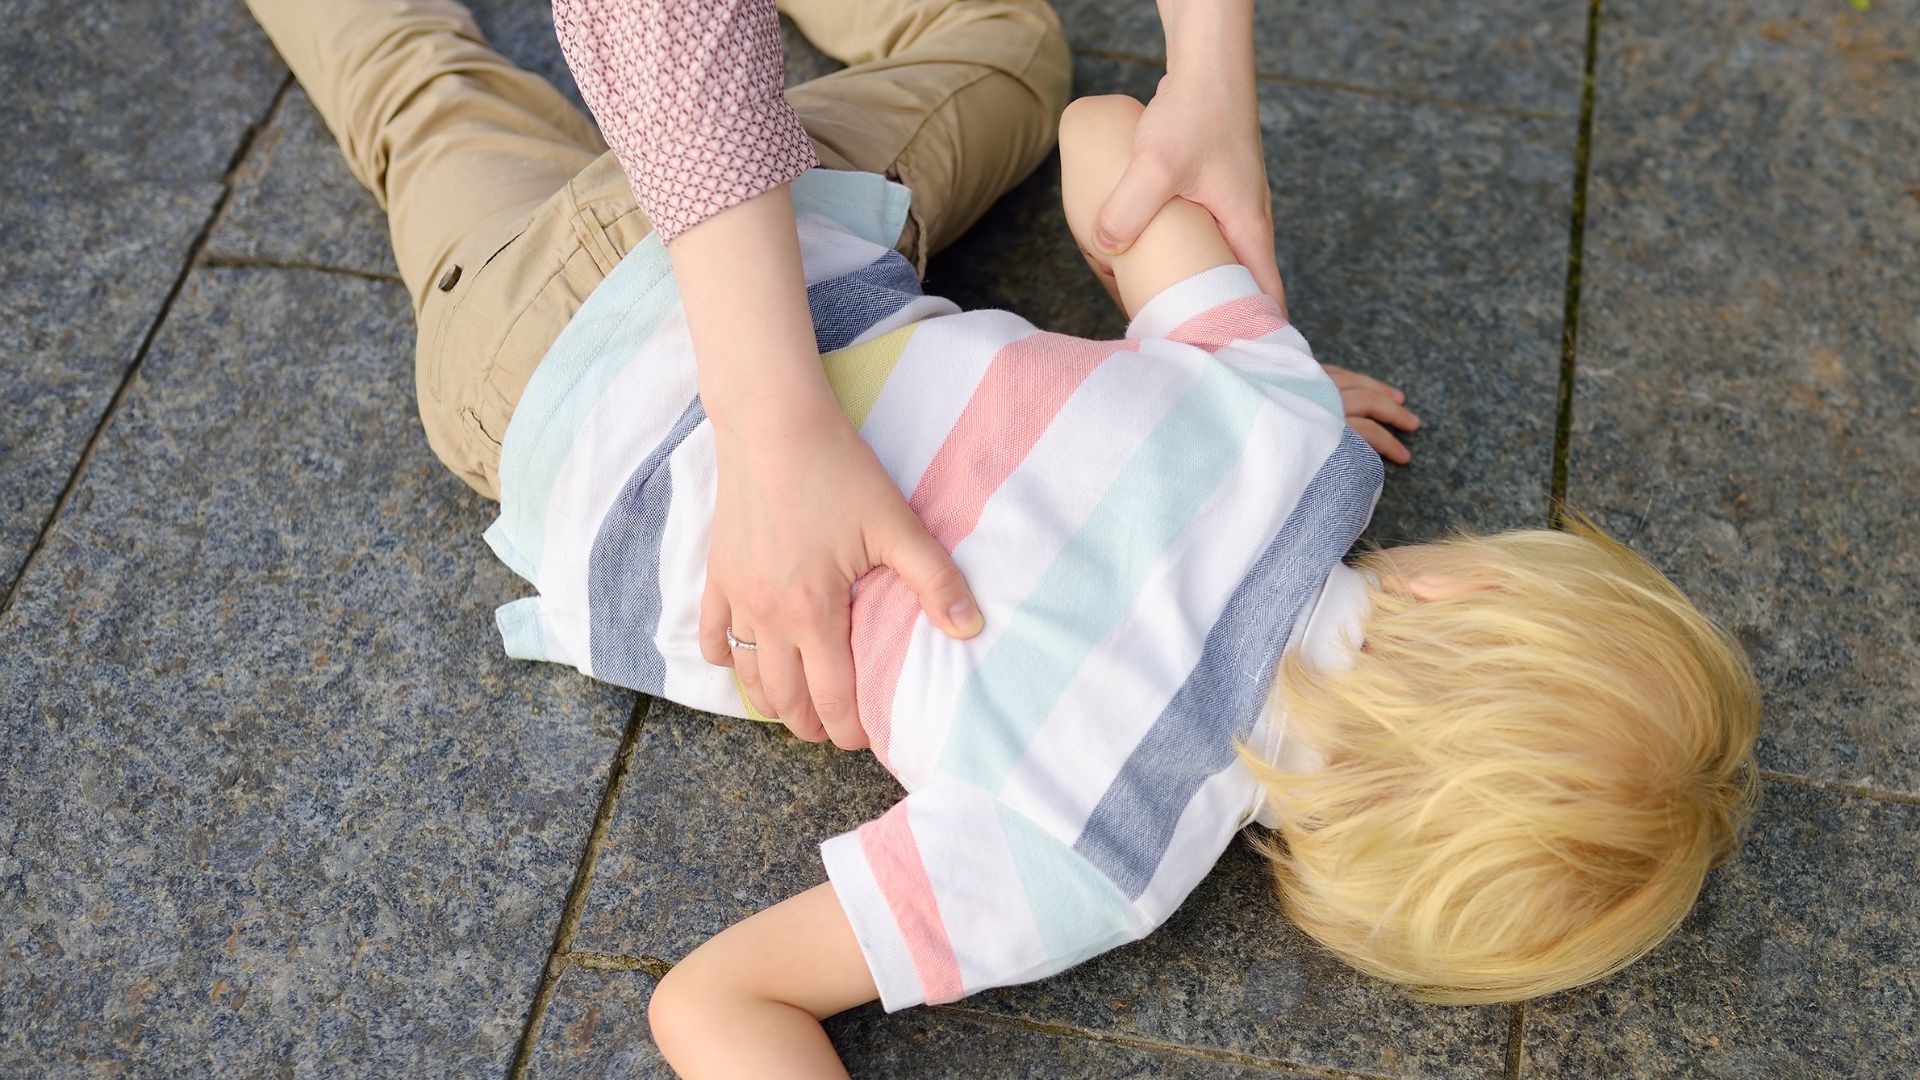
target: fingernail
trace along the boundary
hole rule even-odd
[[[1097,227],[1095,233],[1096,246],[1104,253],[1110,254],[1115,250],[1116,240],[1103,228]]]
[[[970,598],[965,598],[952,605],[949,610],[950,620],[956,629],[970,633],[979,629],[983,624],[982,616],[975,602]]]

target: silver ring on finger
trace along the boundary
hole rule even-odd
[[[736,636],[732,625],[727,625],[725,629],[725,638],[731,650],[755,651],[758,647],[756,643],[741,640]]]

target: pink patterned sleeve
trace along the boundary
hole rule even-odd
[[[570,69],[609,146],[617,153],[641,208],[664,241],[730,207],[787,182],[819,162],[810,140],[782,93],[783,56],[774,0],[553,0],[555,30]]]

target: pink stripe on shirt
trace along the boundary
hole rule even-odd
[[[1002,346],[918,482],[908,503],[932,535],[949,553],[974,529],[988,500],[1024,460],[1072,394],[1101,362],[1129,346],[1124,342],[1100,342],[1040,332]],[[890,762],[891,708],[915,622],[921,616],[918,598],[891,569],[882,567],[861,580],[852,608],[852,641],[857,667],[857,700],[860,719],[876,756],[885,764]]]
[[[927,1003],[949,1002],[964,997],[964,988],[953,949],[908,819],[908,801],[901,801],[881,817],[858,828],[860,848],[894,919],[918,974]]]
[[[1257,341],[1289,325],[1272,297],[1261,294],[1238,298],[1215,306],[1177,325],[1168,335],[1168,339],[1215,352],[1236,341]]]

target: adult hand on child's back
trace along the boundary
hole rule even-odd
[[[1195,65],[1198,74],[1165,75],[1136,128],[1129,166],[1096,217],[1095,244],[1109,258],[1128,249],[1165,204],[1177,197],[1199,204],[1213,214],[1236,260],[1250,270],[1260,288],[1285,309],[1284,291],[1274,249],[1272,214],[1250,69],[1242,77],[1231,64]]]
[[[837,411],[815,417],[797,408],[779,422],[738,431],[716,428],[719,478],[700,631],[703,656],[713,664],[733,667],[756,710],[781,720],[796,735],[811,742],[829,738],[844,750],[865,747],[868,741],[858,717],[850,632],[851,586],[880,565],[890,568],[916,597],[934,626],[955,637],[968,637],[980,630],[981,618],[964,578],[946,551],[927,532],[870,449]],[[758,647],[735,651],[726,640],[729,625],[737,639]]]

